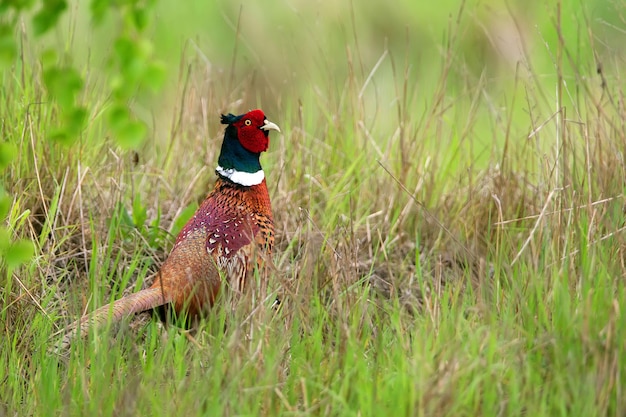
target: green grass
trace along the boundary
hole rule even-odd
[[[121,151],[105,127],[104,115],[109,105],[106,59],[111,47],[105,28],[118,24],[110,19],[102,29],[90,31],[85,5],[70,6],[58,31],[43,40],[21,32],[23,54],[4,72],[0,115],[3,140],[16,145],[16,157],[1,175],[12,202],[6,224],[14,238],[32,239],[36,256],[17,269],[1,263],[0,306],[0,415],[232,415],[599,416],[624,414],[626,319],[624,315],[624,142],[624,21],[619,2],[553,6],[512,4],[509,11],[491,3],[441,1],[430,5],[342,2],[269,2],[258,4],[192,2],[187,9],[162,1],[150,34],[169,75],[162,94],[139,94],[130,104],[151,129],[148,142],[135,151]],[[70,323],[84,313],[149,284],[180,229],[212,185],[221,136],[219,112],[238,112],[260,106],[284,133],[273,136],[262,163],[268,175],[277,232],[276,252],[267,290],[253,291],[237,304],[226,297],[191,335],[144,314],[76,340],[65,357],[48,353]],[[59,123],[59,109],[47,100],[37,55],[45,45],[58,47],[83,72],[86,82],[78,101],[88,109],[88,122],[77,143],[68,147],[46,139]],[[511,43],[499,51],[496,43],[511,36],[512,16],[525,37],[524,52],[517,55]],[[271,306],[277,294],[282,301],[278,309]]]

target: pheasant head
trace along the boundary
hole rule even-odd
[[[269,130],[281,131],[277,125],[267,120],[263,112],[257,109],[242,115],[236,116],[232,114],[222,115],[221,123],[227,125],[216,171],[218,175],[240,185],[249,186],[260,184],[265,177],[259,161],[260,153],[266,151],[269,145]]]

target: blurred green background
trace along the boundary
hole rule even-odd
[[[625,40],[623,2],[606,0],[554,2],[527,1],[460,1],[444,0],[436,2],[404,1],[289,1],[272,0],[264,2],[162,1],[155,3],[154,15],[146,32],[156,59],[160,60],[166,70],[163,96],[142,96],[135,109],[149,125],[156,123],[154,132],[161,140],[170,133],[167,128],[182,76],[189,71],[195,74],[193,87],[200,94],[224,98],[223,111],[263,107],[269,115],[281,112],[285,106],[297,107],[299,102],[312,104],[329,113],[345,109],[345,89],[356,80],[368,126],[377,125],[379,135],[385,135],[398,123],[393,117],[395,103],[406,76],[411,109],[424,112],[444,70],[452,72],[444,89],[462,106],[470,94],[466,85],[480,84],[492,98],[494,108],[504,105],[503,95],[510,91],[516,79],[532,75],[546,88],[546,105],[551,106],[556,79],[557,29],[559,25],[574,67],[564,67],[566,80],[570,71],[583,72],[588,78],[596,75],[591,43],[606,71],[617,71],[624,58]],[[60,42],[72,58],[89,60],[91,77],[106,69],[112,46],[110,34],[120,23],[114,13],[106,14],[102,26],[94,27],[90,13],[90,2],[74,2],[64,16],[66,33],[73,34],[65,40],[58,33],[48,36],[50,41]],[[443,68],[447,53],[452,53],[449,69]],[[562,9],[559,23],[557,6]]]

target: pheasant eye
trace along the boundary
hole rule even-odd
[[[246,126],[250,126],[251,124],[251,120],[247,119],[247,121],[246,119],[244,123]]]

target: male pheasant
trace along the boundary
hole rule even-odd
[[[274,239],[274,228],[269,196],[264,173],[259,161],[260,153],[268,149],[270,130],[281,131],[277,125],[267,120],[262,110],[253,110],[243,115],[222,115],[221,123],[227,125],[216,170],[217,180],[214,188],[179,234],[171,251],[152,285],[148,288],[123,298],[103,307],[75,322],[60,344],[61,349],[67,348],[78,330],[84,335],[91,326],[106,323],[110,318],[115,322],[129,315],[170,304],[178,316],[194,317],[208,311],[224,284],[241,292],[255,267],[260,267],[271,250]]]

